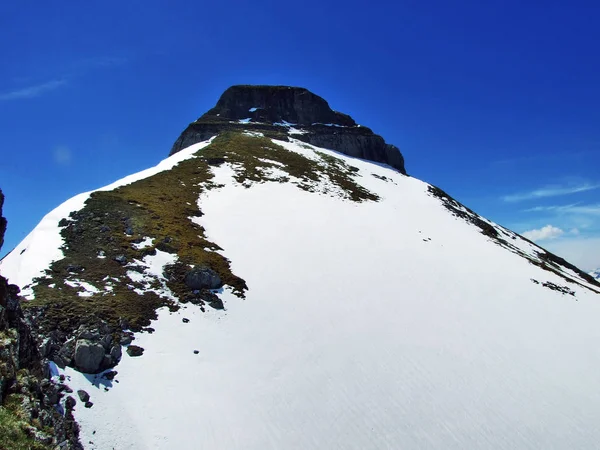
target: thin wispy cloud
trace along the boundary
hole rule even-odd
[[[0,101],[4,101],[19,100],[35,98],[47,93],[58,89],[67,85],[70,79],[82,76],[88,72],[96,69],[117,66],[127,62],[127,58],[117,57],[92,57],[79,60],[63,68],[61,76],[47,81],[41,82],[2,93],[0,93]]]
[[[506,202],[517,202],[552,197],[568,195],[593,190],[600,188],[600,184],[586,184],[588,183],[574,186],[552,186],[541,188],[535,190],[503,196],[502,200]]]
[[[28,99],[37,97],[46,93],[57,89],[66,85],[68,83],[64,78],[50,81],[7,92],[0,94],[0,101],[4,101],[22,99]]]
[[[579,203],[574,204],[564,205],[538,206],[524,210],[524,212],[553,212],[563,214],[573,214],[596,215],[600,215],[600,204],[583,205]]]

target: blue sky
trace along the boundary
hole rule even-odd
[[[588,270],[600,265],[600,112],[599,3],[590,1],[505,1],[293,2],[106,1],[101,3],[66,0],[58,2],[3,2],[0,6],[0,115],[1,131],[0,186],[7,196],[5,212],[10,224],[3,253],[18,243],[50,209],[79,192],[93,189],[154,164],[167,155],[172,144],[186,125],[214,105],[222,91],[234,83],[303,85],[328,100],[333,108],[346,113],[402,149],[409,174],[436,184],[482,215],[529,236]]]

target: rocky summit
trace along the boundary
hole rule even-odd
[[[382,137],[373,133],[369,128],[359,125],[348,115],[332,110],[324,99],[304,88],[286,86],[240,85],[231,87],[224,92],[214,107],[186,128],[175,143],[171,151],[171,155],[198,142],[204,141],[225,131],[246,130],[254,130],[272,137],[286,139],[290,129],[294,138],[316,146],[335,150],[350,156],[390,165],[401,173],[406,174],[403,157],[399,149],[393,145],[387,144]]]
[[[589,274],[504,227],[481,216],[440,189],[406,174],[401,152],[346,115],[331,110],[326,101],[302,88],[272,86],[234,86],[223,93],[216,106],[187,127],[166,159],[155,166],[64,202],[46,215],[36,227],[0,264],[0,389],[4,402],[0,423],[22,431],[21,437],[47,448],[79,448],[78,435],[85,449],[222,449],[226,450],[354,448],[495,448],[593,448],[600,439],[597,419],[600,415],[598,329],[600,283]]]

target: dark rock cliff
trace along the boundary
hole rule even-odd
[[[73,401],[62,402],[69,392],[69,388],[58,380],[51,380],[48,363],[41,355],[31,327],[22,310],[19,298],[20,289],[14,285],[10,285],[4,277],[0,276],[0,435],[10,436],[10,443],[5,442],[0,436],[0,448],[29,448],[34,449],[57,448],[78,450],[82,448],[78,439],[78,427],[72,415]],[[0,249],[2,245],[7,222],[2,215],[4,196],[0,190]]]
[[[4,237],[6,230],[7,225],[7,221],[3,216],[2,218],[2,213],[4,202],[4,196],[1,190],[0,191],[0,249],[2,248],[4,241]]]
[[[224,131],[235,130],[249,130],[263,132],[265,135],[287,140],[286,127],[292,126],[299,132],[292,137],[313,145],[334,150],[350,156],[387,164],[405,175],[404,158],[398,148],[385,142],[382,137],[373,133],[371,129],[358,125],[350,116],[332,110],[324,99],[303,88],[283,86],[257,86],[242,85],[230,87],[223,93],[216,106],[188,126],[176,141],[171,151],[171,155],[191,145],[208,139]]]

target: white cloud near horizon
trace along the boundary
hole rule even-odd
[[[551,225],[547,225],[539,229],[535,229],[531,230],[521,233],[524,237],[533,241],[539,241],[555,239],[565,234],[564,230]]]
[[[533,190],[531,191],[508,195],[502,197],[502,200],[506,202],[514,202],[559,196],[568,195],[592,190],[600,188],[600,184],[591,184],[587,183],[575,186],[550,186]]]
[[[7,92],[0,94],[0,101],[6,101],[10,100],[34,98],[39,96],[45,93],[59,88],[66,85],[67,81],[64,79],[58,79],[46,82]]]

